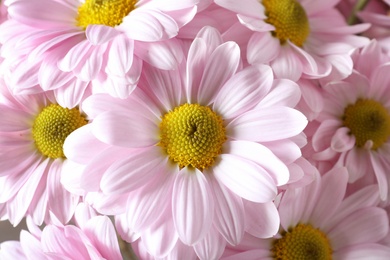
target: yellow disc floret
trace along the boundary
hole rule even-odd
[[[271,250],[273,254],[273,258],[276,260],[332,260],[332,249],[328,239],[324,233],[318,229],[315,228],[310,225],[299,224],[293,228],[289,229],[289,231],[282,234],[282,238],[275,240]]]
[[[86,0],[78,9],[77,25],[85,29],[89,25],[96,24],[101,25],[105,25],[109,26],[114,27],[122,23],[123,18],[129,14],[134,9],[137,2],[136,0]]]
[[[226,133],[222,118],[208,107],[197,104],[190,104],[186,103],[165,114],[162,118],[160,125],[160,134],[161,139],[159,144],[167,153],[172,160],[178,164],[180,168],[187,167],[193,167],[202,170],[208,168],[213,164],[216,157],[222,153],[222,146],[226,139]]]
[[[41,154],[54,159],[59,158],[65,158],[63,151],[63,145],[67,136],[75,130],[84,125],[87,124],[87,120],[80,112],[77,108],[70,109],[62,107],[56,104],[50,104],[41,111],[35,119],[33,124],[32,131],[33,138],[35,142],[36,147]]]
[[[372,150],[378,148],[390,138],[390,115],[388,110],[379,102],[369,99],[358,99],[355,104],[348,105],[344,110],[344,114],[342,118],[344,125],[350,129],[350,133],[355,136],[357,147],[363,147],[369,140],[373,142]]]
[[[302,47],[306,40],[310,32],[310,30],[308,18],[304,9],[296,0],[262,0],[262,4],[264,5],[265,9],[265,15],[268,17],[265,21],[275,27],[275,31],[272,32],[272,35],[280,40],[280,44],[284,44],[288,39],[297,46]]]

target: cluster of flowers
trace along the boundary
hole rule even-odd
[[[1,5],[0,45],[0,219],[9,221],[16,226],[26,217],[29,231],[21,231],[20,240],[0,243],[0,259],[119,259],[123,257],[151,259],[390,259],[389,213],[390,209],[390,18],[386,12],[390,9],[390,0],[43,0],[4,0]]]

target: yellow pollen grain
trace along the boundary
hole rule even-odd
[[[268,17],[265,21],[275,27],[275,31],[272,32],[272,35],[280,40],[280,43],[283,44],[288,40],[300,47],[303,46],[310,32],[309,21],[305,11],[303,7],[295,0],[262,0],[262,3],[265,8],[265,15]]]
[[[271,250],[273,254],[273,259],[278,260],[332,260],[332,249],[328,239],[324,233],[318,229],[315,228],[310,225],[299,224],[293,228],[289,229],[289,231],[282,234],[282,238],[275,240]]]
[[[159,144],[174,162],[178,164],[180,168],[187,167],[192,167],[203,170],[213,165],[216,157],[222,153],[222,146],[226,139],[226,133],[222,118],[208,107],[197,104],[190,104],[186,103],[165,114],[162,118],[160,125],[160,140]]]
[[[373,143],[372,149],[375,150],[383,145],[390,137],[390,113],[381,103],[370,99],[358,99],[355,104],[348,105],[344,110],[344,114],[342,118],[344,126],[348,127],[350,130],[350,134],[354,135],[356,140],[356,147],[364,147],[367,141],[371,140]]]
[[[95,24],[98,25],[104,25],[114,27],[122,23],[123,18],[136,8],[137,0],[86,0],[78,9],[77,25],[85,29],[89,25]]]
[[[87,124],[87,120],[80,112],[76,107],[72,109],[64,108],[56,104],[51,104],[46,107],[38,114],[33,123],[32,130],[32,134],[37,150],[43,155],[53,159],[61,158],[65,158],[63,151],[63,145],[67,136],[75,130],[84,125]]]

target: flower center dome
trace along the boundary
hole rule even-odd
[[[344,125],[350,129],[350,133],[355,136],[357,147],[363,147],[370,139],[373,143],[372,149],[377,149],[390,138],[390,115],[386,108],[380,103],[374,100],[366,99],[358,99],[355,104],[349,105],[345,108],[343,117],[342,118]]]
[[[135,6],[137,2],[136,0],[86,0],[78,9],[77,25],[85,29],[89,25],[96,24],[100,25],[104,25],[114,27],[122,23],[123,18],[136,8]]]
[[[226,140],[226,133],[222,118],[208,107],[197,104],[190,104],[186,103],[165,114],[162,118],[160,125],[160,129],[161,139],[159,144],[167,153],[172,160],[178,164],[180,168],[187,167],[193,167],[202,170],[208,168],[213,164],[216,157],[221,154],[223,144]]]
[[[308,18],[304,9],[296,0],[262,0],[262,3],[265,8],[265,14],[268,18],[264,21],[275,27],[275,31],[272,32],[272,35],[280,40],[280,44],[284,44],[288,39],[297,46],[302,47],[306,40],[310,32],[309,23]]]
[[[67,136],[75,130],[84,125],[87,124],[86,118],[81,114],[77,108],[70,109],[62,107],[56,104],[50,104],[41,111],[35,119],[32,128],[32,134],[37,148],[41,154],[54,159],[59,158],[65,158],[63,151],[63,145]]]
[[[319,230],[309,225],[299,224],[283,234],[282,238],[275,241],[271,250],[273,254],[273,258],[277,260],[332,260],[332,249],[326,235]]]

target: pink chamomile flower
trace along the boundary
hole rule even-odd
[[[127,100],[116,101],[108,95],[92,95],[82,104],[92,123],[73,132],[65,143],[65,154],[74,161],[86,165],[85,171],[74,179],[64,180],[71,187],[72,183],[90,192],[85,199],[101,213],[110,213],[119,216],[120,233],[130,242],[139,237],[148,251],[155,257],[167,257],[176,245],[183,244],[203,259],[220,254],[220,249],[225,243],[238,244],[245,230],[261,237],[269,237],[277,232],[278,216],[273,201],[277,193],[277,186],[285,184],[290,180],[287,166],[266,146],[269,142],[288,153],[293,146],[282,147],[286,143],[290,143],[288,139],[301,133],[308,121],[303,114],[293,108],[299,100],[300,94],[299,87],[291,80],[274,80],[271,68],[265,65],[251,66],[238,72],[241,51],[235,42],[224,42],[215,28],[207,27],[200,31],[189,49],[187,62],[175,71],[160,70],[147,65],[142,73],[139,86]],[[263,217],[263,221],[254,220],[244,212],[256,212]],[[288,94],[283,94],[282,89],[289,89]],[[221,244],[217,248],[208,244]]]
[[[50,222],[49,211],[62,223],[68,222],[73,215],[75,207],[80,199],[78,195],[74,195],[64,189],[60,181],[62,174],[76,174],[82,167],[65,159],[62,147],[65,139],[72,131],[88,122],[85,116],[78,107],[72,109],[64,108],[58,105],[51,92],[32,95],[24,95],[12,96],[3,82],[0,88],[1,101],[0,106],[0,116],[2,120],[0,127],[0,144],[1,148],[0,157],[0,202],[3,208],[0,212],[1,218],[9,219],[16,226],[24,216],[31,216],[36,225],[40,225],[44,222]]]
[[[347,167],[350,175],[349,181],[354,182],[366,175],[375,175],[379,186],[380,194],[382,200],[388,199],[390,178],[387,173],[390,168],[390,78],[388,71],[390,67],[389,59],[382,50],[374,39],[369,45],[357,51],[353,55],[355,73],[342,81],[331,82],[324,86],[324,109],[316,120],[320,123],[312,137],[312,143],[315,153],[312,158],[318,161],[336,161],[335,165]]]
[[[273,68],[276,78],[288,78],[296,81],[302,77],[307,78],[321,78],[329,76],[327,80],[347,77],[352,71],[352,63],[349,52],[368,43],[368,39],[364,37],[353,35],[362,32],[368,28],[369,24],[361,24],[353,26],[348,26],[344,18],[334,7],[340,0],[324,1],[310,0],[306,1],[300,0],[280,0],[276,1],[270,0],[245,0],[241,1],[221,0],[214,0],[217,4],[236,13],[239,21],[245,27],[240,29],[235,26],[232,33],[235,39],[246,38],[247,50],[246,55],[247,61],[251,64],[268,64]]]
[[[300,259],[332,259],[336,260],[369,259],[384,260],[390,258],[390,247],[381,244],[381,240],[389,234],[388,216],[385,210],[377,206],[379,200],[378,187],[374,185],[368,186],[347,197],[345,195],[348,178],[348,173],[345,167],[341,167],[328,172],[321,177],[318,174],[315,181],[304,187],[296,189],[289,189],[284,193],[278,206],[281,222],[280,230],[276,236],[270,239],[262,239],[246,234],[241,244],[235,247],[229,247],[224,254],[223,260],[232,260],[277,259],[281,260]]]
[[[162,69],[174,69],[181,60],[183,56],[180,45],[174,37],[178,34],[180,28],[191,20],[197,11],[197,0],[175,0],[167,2],[158,0],[122,0],[118,1],[104,0],[67,0],[63,1],[49,0],[6,0],[10,19],[1,25],[0,40],[3,45],[2,56],[6,58],[9,70],[12,75],[11,86],[14,91],[19,92],[30,88],[39,83],[43,91],[56,89],[62,94],[70,85],[72,90],[67,106],[71,107],[88,86],[89,82],[94,81],[98,88],[103,90],[116,97],[125,98],[133,91],[137,84],[144,61]]]

